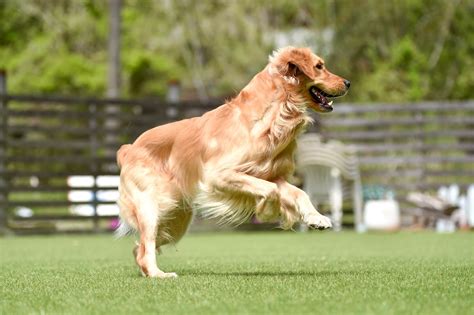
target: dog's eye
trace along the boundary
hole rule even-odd
[[[318,64],[317,63],[316,68],[320,70],[323,69],[323,64]]]

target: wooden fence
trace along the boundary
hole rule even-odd
[[[456,184],[463,188],[474,183],[474,102],[428,102],[397,104],[351,104],[337,105],[333,114],[322,121],[322,132],[325,137],[339,140],[356,146],[362,169],[363,184],[383,185],[395,192],[400,199],[404,198],[407,192],[415,190],[426,191],[433,191],[444,185]]]
[[[186,102],[171,104],[151,100],[87,99],[75,98],[17,95],[0,95],[0,230],[6,225],[17,231],[52,227],[50,220],[72,222],[63,229],[74,230],[76,220],[90,220],[90,229],[100,230],[107,228],[108,220],[115,216],[97,216],[97,209],[99,205],[115,203],[96,198],[86,201],[72,201],[68,194],[71,190],[90,192],[94,196],[103,191],[116,191],[116,185],[98,185],[96,181],[86,187],[72,187],[68,180],[74,176],[88,176],[96,179],[102,176],[119,174],[115,162],[115,152],[121,144],[131,142],[143,131],[160,124],[200,114],[221,104],[219,100],[206,103]],[[398,198],[404,198],[407,191],[436,189],[441,185],[456,183],[462,187],[474,182],[474,102],[428,102],[408,104],[336,104],[334,113],[318,118],[318,128],[324,137],[355,145],[359,151],[363,184],[383,185],[395,191]],[[92,214],[84,216],[71,214],[71,206],[88,205],[94,209]],[[33,210],[33,217],[29,216],[28,208]]]
[[[79,225],[71,221],[91,221],[90,229],[101,230],[109,228],[106,222],[117,215],[98,215],[97,209],[102,206],[116,202],[97,197],[117,189],[116,182],[108,180],[109,184],[99,184],[98,180],[118,175],[115,153],[122,143],[130,143],[145,130],[175,120],[196,116],[219,105],[220,101],[214,100],[205,104],[197,102],[182,102],[178,104],[170,104],[154,100],[88,99],[62,97],[15,95],[0,95],[0,168],[0,218],[4,227],[7,221],[10,229],[22,230],[23,229],[50,230],[57,227],[51,220],[70,221],[62,224],[65,230],[83,230],[84,224]],[[71,210],[83,205],[93,209],[93,213],[78,215],[71,214]],[[73,179],[89,181],[87,185],[70,184]],[[71,190],[79,196],[79,201],[71,198]],[[81,200],[81,191],[86,192],[86,198]]]

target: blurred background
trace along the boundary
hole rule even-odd
[[[268,56],[273,50],[287,45],[308,46],[325,59],[330,71],[352,80],[352,87],[348,95],[335,103],[335,111],[329,115],[314,115],[316,122],[304,136],[297,155],[298,171],[293,181],[307,191],[316,205],[333,218],[336,230],[353,227],[362,232],[367,230],[430,229],[445,232],[474,227],[474,1],[464,0],[441,1],[413,0],[387,1],[313,1],[212,1],[170,0],[154,1],[122,0],[92,1],[0,0],[0,233],[30,233],[111,231],[116,227],[118,171],[115,162],[115,153],[122,143],[131,143],[141,132],[160,124],[198,115],[219,105],[242,89],[249,80],[266,65]],[[218,229],[216,225],[200,219],[198,214],[193,230]],[[268,225],[253,220],[239,229],[267,229]]]

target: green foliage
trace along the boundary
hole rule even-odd
[[[354,83],[348,100],[359,101],[414,101],[422,99],[434,100],[451,99],[468,99],[473,97],[474,81],[469,67],[473,62],[474,41],[472,37],[474,20],[468,17],[474,13],[474,2],[461,0],[449,1],[436,0],[372,1],[359,1],[353,7],[345,2],[336,2],[337,19],[336,40],[338,45],[330,56],[331,63],[337,63],[337,69],[343,73],[348,73]]]
[[[142,96],[165,95],[168,81],[180,77],[177,75],[179,67],[175,64],[174,60],[164,55],[154,55],[143,50],[132,50],[127,55],[126,63],[124,66],[125,73],[128,73],[128,94],[132,96]]]
[[[13,87],[17,86],[21,87],[22,91],[37,91],[47,93],[54,93],[58,91],[69,94],[99,94],[104,90],[105,64],[94,65],[82,55],[66,53],[56,53],[55,58],[60,58],[60,62],[54,59],[47,58],[36,67],[30,67],[24,70],[26,75],[12,78]]]
[[[9,75],[9,90],[13,93],[52,93],[101,95],[105,89],[106,65],[105,51],[96,44],[106,38],[106,20],[93,14],[91,8],[75,2],[37,2],[27,1],[21,2],[7,1],[1,6],[0,15],[5,17],[6,22],[2,23],[1,32],[7,34],[8,41],[0,43],[0,68],[6,68]]]
[[[393,102],[410,100],[411,101],[420,100],[426,97],[427,87],[426,83],[423,79],[423,74],[426,70],[426,60],[413,41],[409,38],[405,37],[391,47],[388,59],[379,61],[375,64],[374,71],[367,75],[361,83],[360,88],[355,92],[355,96],[361,99],[368,98],[368,100],[379,100],[387,102]]]
[[[123,96],[164,96],[169,80],[179,79],[188,94],[201,97],[229,95],[242,88],[250,78],[264,66],[268,55],[276,46],[275,37],[296,30],[304,30],[315,37],[303,41],[290,39],[290,43],[311,46],[326,59],[331,70],[352,80],[354,86],[346,101],[413,101],[423,99],[468,99],[474,97],[474,18],[474,2],[466,0],[338,1],[307,0],[293,1],[278,0],[269,2],[260,0],[224,1],[206,1],[178,0],[172,1],[128,0],[123,2],[122,17],[122,62]],[[77,1],[67,0],[62,1],[4,0],[0,2],[0,68],[6,68],[9,74],[9,91],[16,93],[47,93],[104,95],[106,88],[108,18],[107,2],[88,0]],[[323,40],[325,33],[331,34]]]

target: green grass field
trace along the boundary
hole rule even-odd
[[[88,236],[47,236],[0,238],[0,314],[60,313],[75,314],[127,314],[150,313],[177,314],[223,314],[227,313],[282,314],[474,314],[474,233],[443,235],[427,233],[371,234],[358,235],[353,233],[312,232],[307,234],[278,232],[264,233],[236,233],[190,234],[176,247],[165,248],[164,253],[158,257],[159,266],[164,270],[177,272],[180,277],[176,279],[159,280],[142,278],[134,264],[131,252],[132,238],[116,241],[110,235]]]

